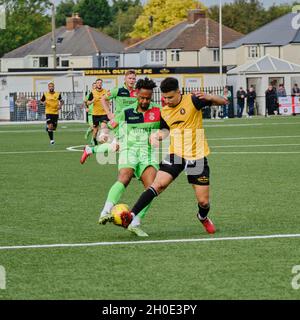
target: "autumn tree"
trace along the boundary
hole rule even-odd
[[[159,32],[180,22],[186,19],[188,14],[188,9],[202,8],[206,7],[200,2],[196,0],[150,0],[145,6],[143,12],[136,21],[134,25],[134,30],[130,34],[131,37],[136,38],[146,37],[154,33]],[[152,19],[152,23],[150,22]]]

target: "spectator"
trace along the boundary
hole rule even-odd
[[[231,98],[232,97],[231,92],[228,88],[229,87],[225,86],[223,94],[223,97],[227,99],[228,103],[227,104],[222,106],[223,112],[223,118],[228,119],[228,110]]]
[[[271,85],[269,85],[269,86],[266,92],[265,91],[266,105],[266,115],[267,117],[274,114],[274,111],[277,111],[278,104],[277,93],[275,88]]]
[[[16,103],[17,108],[17,121],[26,121],[27,116],[26,114],[26,110],[27,100],[24,94],[25,93],[19,93],[19,94],[15,103]]]
[[[37,115],[38,107],[37,102],[34,97],[30,97],[27,104],[28,110],[29,120],[37,120]]]
[[[280,83],[279,88],[277,92],[277,96],[280,97],[285,97],[287,96],[286,91],[283,84],[281,84]]]
[[[240,118],[242,118],[243,113],[245,104],[245,100],[247,96],[247,93],[243,89],[241,86],[238,92],[237,90],[237,108],[238,106],[237,112],[237,116]]]
[[[211,112],[211,119],[219,119],[219,106],[213,105],[212,104],[210,108]],[[213,95],[213,91],[209,91],[209,94],[212,95]]]
[[[292,96],[300,96],[300,88],[299,88],[297,83],[295,83],[293,88],[292,89]]]
[[[248,113],[248,117],[252,118],[252,117],[254,114],[254,110],[256,98],[256,94],[255,90],[253,86],[251,86],[248,91],[247,96]]]

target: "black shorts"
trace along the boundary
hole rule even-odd
[[[94,127],[98,127],[102,122],[106,122],[105,123],[109,122],[109,119],[107,115],[103,115],[97,116],[99,115],[93,115],[92,117],[93,121],[93,125]]]
[[[58,128],[57,127],[58,119],[59,116],[56,114],[46,114],[46,123],[49,124],[53,124],[54,129]]]
[[[197,185],[208,186],[210,183],[209,177],[210,175],[210,171],[207,158],[205,157],[201,159],[195,160],[187,160],[176,155],[170,153],[160,164],[160,171],[167,172],[173,177],[174,181],[179,175],[183,171],[185,171],[190,184]]]

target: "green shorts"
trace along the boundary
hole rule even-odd
[[[159,162],[155,157],[153,153],[151,148],[128,148],[126,149],[120,150],[119,154],[118,169],[119,170],[123,168],[131,168],[135,171],[134,172],[136,178],[140,179],[143,173],[147,167],[151,166],[155,168],[157,171],[159,168]]]

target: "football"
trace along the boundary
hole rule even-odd
[[[126,228],[127,228],[130,223],[132,219],[131,212],[130,214],[129,208],[127,204],[118,204],[114,206],[111,211],[111,214],[113,218],[113,222],[115,225],[122,226]]]

